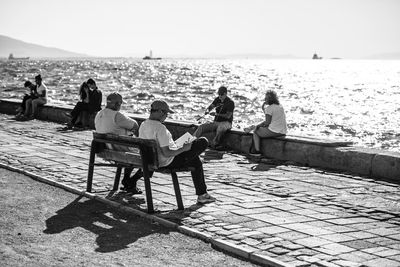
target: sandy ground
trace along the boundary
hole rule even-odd
[[[255,266],[249,263],[214,250],[210,245],[202,241],[192,238],[129,214],[117,212],[104,204],[75,195],[58,188],[47,185],[20,174],[0,169],[0,209],[2,214],[0,218],[0,266],[7,266],[179,266]]]

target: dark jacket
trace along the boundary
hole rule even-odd
[[[102,98],[102,92],[98,89],[94,89],[96,90],[89,90],[89,105],[88,109],[89,113],[92,113],[97,112],[101,110]]]

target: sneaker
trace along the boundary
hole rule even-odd
[[[197,199],[197,203],[199,204],[203,204],[215,202],[216,200],[215,198],[211,196],[207,193],[204,194],[200,195],[199,195]]]

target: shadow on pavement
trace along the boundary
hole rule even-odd
[[[169,234],[169,230],[161,227],[156,224],[151,224],[135,215],[131,215],[116,211],[109,207],[95,200],[89,200],[81,201],[82,197],[79,197],[65,207],[57,211],[57,214],[46,220],[46,228],[43,232],[47,234],[57,234],[67,230],[79,227],[83,228],[97,235],[96,240],[98,247],[95,251],[107,253],[127,248],[129,244],[133,243],[139,239],[156,233],[161,234]]]

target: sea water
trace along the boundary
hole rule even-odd
[[[176,112],[170,118],[195,122],[204,114],[205,108],[215,99],[218,86],[225,85],[229,91],[228,96],[235,100],[234,127],[241,129],[264,118],[261,108],[266,90],[275,90],[286,112],[289,134],[311,136],[352,141],[357,145],[395,151],[400,151],[400,61],[356,60],[275,60],[181,59],[168,59],[147,61],[131,59],[83,59],[81,60],[52,60],[0,61],[0,75],[1,79],[0,98],[14,97],[21,98],[25,91],[23,84],[25,80],[34,81],[34,76],[40,73],[49,90],[50,103],[66,103],[73,104],[78,101],[79,85],[89,78],[93,78],[103,93],[103,104],[108,93],[116,91],[122,94],[126,102],[121,109],[126,112],[148,114],[149,104],[157,98],[166,100]],[[213,119],[206,116],[200,122]]]

